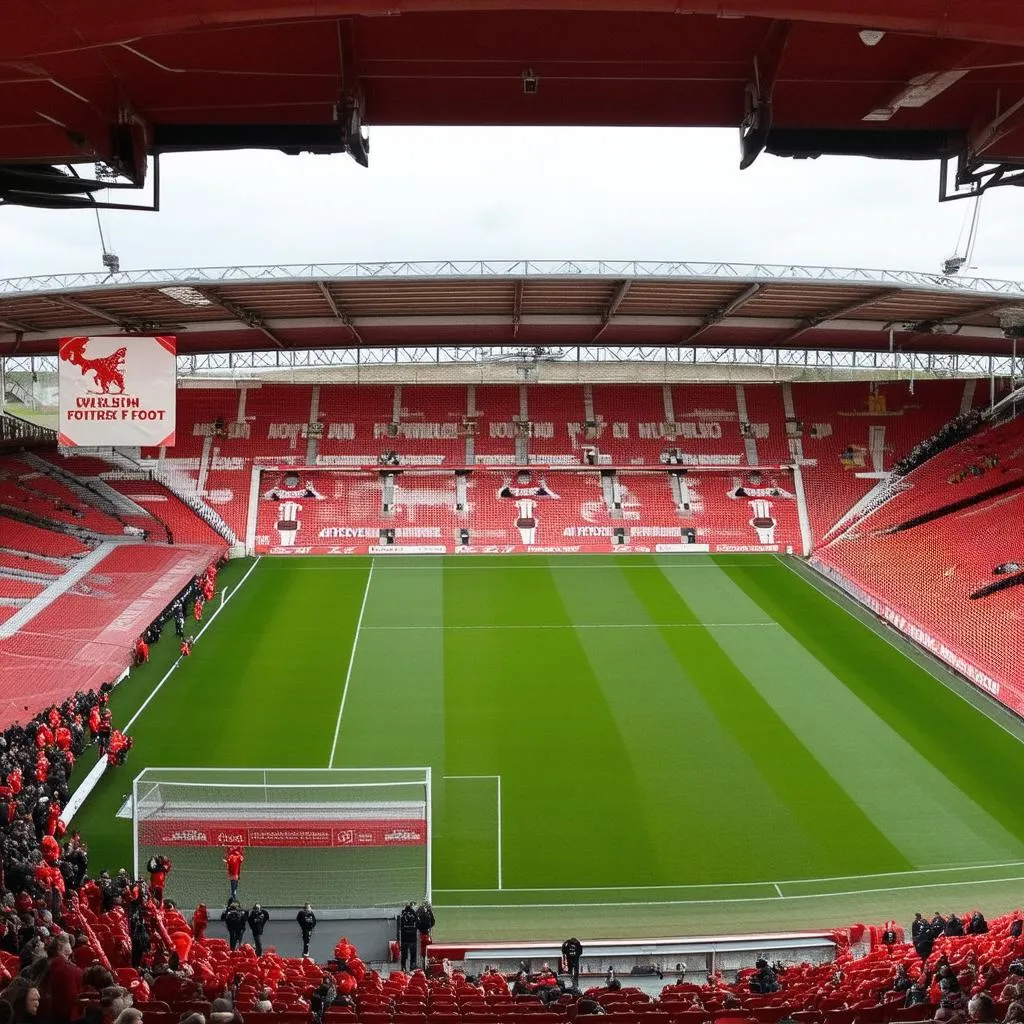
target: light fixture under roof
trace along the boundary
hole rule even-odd
[[[183,305],[190,306],[209,306],[213,304],[202,292],[190,286],[172,286],[157,289],[163,294]]]

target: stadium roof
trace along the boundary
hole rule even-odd
[[[1024,6],[1011,0],[721,0],[269,0],[181,0],[145,4],[132,0],[4,0],[0,14],[0,62],[3,66],[3,99],[0,105],[0,201],[64,206],[87,200],[109,182],[104,173],[87,183],[56,172],[53,165],[105,163],[127,188],[143,184],[147,154],[249,148],[350,153],[363,163],[368,157],[362,126],[388,124],[469,125],[496,124],[742,126],[745,165],[763,151],[794,157],[834,153],[906,159],[955,159],[959,188],[1007,182],[1024,163]],[[607,145],[626,145],[610,128]]]
[[[812,267],[686,263],[588,262],[477,262],[320,265],[136,271],[109,277],[93,274],[0,281],[0,356],[50,355],[63,335],[176,334],[182,354],[408,346],[693,346],[745,348],[923,352],[1006,356],[1016,350],[1014,337],[1024,332],[1024,289],[1017,283],[887,271]]]

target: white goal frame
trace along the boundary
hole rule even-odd
[[[150,767],[142,769],[133,779],[130,799],[120,813],[131,817],[134,877],[143,877],[145,866],[140,863],[140,806],[144,804],[148,786],[150,793],[162,783],[175,784],[255,795],[260,792],[270,796],[276,787],[300,787],[305,791],[329,790],[350,792],[354,798],[344,803],[312,800],[300,803],[267,799],[255,801],[238,800],[221,802],[221,815],[232,813],[231,808],[268,809],[283,822],[314,819],[320,813],[343,806],[347,819],[380,817],[381,799],[359,803],[358,792],[368,790],[376,791],[423,786],[423,800],[397,800],[390,808],[421,814],[425,826],[424,863],[425,899],[432,900],[433,805],[432,770],[430,766],[397,767],[273,768]],[[201,822],[205,816],[215,821],[217,803],[181,804],[181,814]]]

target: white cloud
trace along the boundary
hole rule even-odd
[[[812,264],[934,271],[953,251],[968,205],[937,203],[937,165],[829,158],[797,162],[762,156],[750,171],[739,173],[735,132],[649,129],[469,129],[395,128],[373,130],[371,166],[366,171],[346,157],[295,157],[259,152],[174,156],[163,161],[163,210],[157,214],[103,213],[103,228],[124,269],[251,264],[440,259],[658,259]],[[101,268],[99,239],[93,212],[0,209],[0,277]],[[985,198],[975,261],[980,274],[1024,279],[1024,257],[1020,255],[1021,196],[1009,188]]]

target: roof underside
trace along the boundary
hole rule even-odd
[[[53,354],[61,336],[136,333],[177,335],[181,353],[404,346],[693,346],[871,350],[1008,355],[1024,318],[1024,292],[1012,285],[983,281],[961,284],[903,274],[871,282],[865,272],[796,268],[734,268],[694,265],[515,264],[496,270],[483,265],[447,265],[447,273],[408,265],[356,265],[332,274],[321,268],[250,268],[224,271],[146,272],[136,284],[78,282],[77,286],[27,291],[24,282],[0,282],[0,356]]]
[[[378,0],[168,0],[156,4],[129,0],[4,0],[0,14],[0,63],[4,68],[0,116],[0,194],[12,185],[12,165],[107,162],[140,181],[147,153],[256,147],[350,153],[358,124],[546,124],[746,126],[748,160],[764,149],[789,156],[835,152],[906,158],[969,154],[971,162],[1024,160],[1024,6],[1011,0],[733,0],[726,8],[717,0]]]

